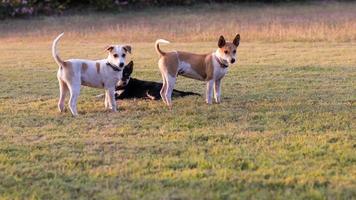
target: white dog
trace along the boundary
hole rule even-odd
[[[72,59],[64,61],[58,56],[56,48],[58,41],[63,36],[63,32],[53,41],[52,50],[52,56],[59,67],[57,77],[59,82],[60,94],[58,105],[60,112],[64,112],[64,105],[65,97],[68,91],[70,94],[69,107],[74,117],[78,115],[76,106],[78,97],[80,93],[81,85],[98,88],[105,88],[105,108],[108,108],[115,112],[117,111],[117,107],[115,99],[115,87],[117,83],[122,77],[122,73],[125,63],[127,53],[131,53],[131,46],[127,45],[111,45],[106,48],[108,52],[108,58],[94,61],[81,59]]]

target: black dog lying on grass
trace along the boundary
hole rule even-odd
[[[163,84],[161,83],[150,81],[146,81],[133,78],[131,78],[131,75],[133,71],[133,62],[131,61],[130,63],[125,66],[123,72],[121,82],[120,80],[118,84],[116,87],[115,98],[116,100],[121,99],[140,98],[145,99],[156,100],[160,100],[161,98],[160,93],[161,87],[162,89]],[[200,96],[200,94],[192,92],[186,92],[177,90],[173,90],[173,97],[182,97],[190,95],[195,95]],[[102,95],[97,96],[101,97]]]

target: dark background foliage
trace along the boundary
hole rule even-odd
[[[89,8],[97,10],[105,10],[116,9],[119,7],[136,7],[159,6],[182,5],[192,5],[198,3],[220,3],[231,2],[242,3],[255,2],[272,3],[295,2],[308,1],[306,0],[0,0],[0,19],[12,17],[25,17],[39,15],[47,15],[60,14],[67,10],[78,8]]]

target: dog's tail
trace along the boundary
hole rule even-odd
[[[161,50],[159,46],[160,43],[169,44],[170,42],[166,40],[162,39],[158,39],[157,41],[156,39],[155,46],[156,51],[160,56],[164,56],[166,53]]]
[[[55,61],[59,66],[63,66],[64,61],[60,58],[57,52],[57,44],[60,39],[64,34],[65,33],[61,33],[53,42],[52,47],[52,55]]]
[[[174,88],[173,92],[173,96],[176,97],[181,97],[193,95],[196,96],[201,96],[200,94],[192,92],[186,92],[178,90],[175,90]]]

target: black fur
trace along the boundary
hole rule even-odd
[[[131,75],[133,71],[133,65],[132,61],[127,65],[126,65],[123,71],[123,75],[121,83],[117,86],[116,87],[115,99],[141,98],[155,100],[161,100],[160,91],[162,87],[164,85],[161,83],[150,81],[146,81],[133,78],[130,78]],[[182,97],[190,95],[196,95],[200,96],[200,94],[192,92],[186,92],[177,90],[173,90],[173,97]]]
[[[133,78],[131,78],[126,86],[117,86],[116,89],[115,98],[118,99],[137,98],[141,98],[155,100],[159,100],[161,99],[160,92],[161,89],[163,84],[161,83],[149,81],[145,81]],[[177,90],[173,90],[173,97],[182,97],[190,95],[199,95],[200,97],[200,94],[192,92],[186,92]]]

